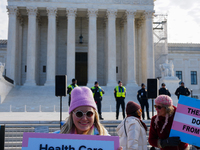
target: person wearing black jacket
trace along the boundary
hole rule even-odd
[[[149,120],[150,119],[149,114],[149,105],[148,101],[147,90],[145,89],[145,85],[143,82],[141,85],[142,88],[138,91],[137,96],[137,98],[141,106],[142,110],[142,117],[144,121],[145,116],[144,111],[144,106],[146,106],[147,119]]]
[[[70,84],[67,88],[67,94],[69,94],[69,97],[68,106],[70,106],[71,100],[71,94],[72,90],[76,87],[78,87],[77,82],[77,81],[74,77],[72,80],[72,84]]]
[[[98,81],[95,81],[94,85],[91,89],[93,93],[93,95],[95,102],[97,105],[99,117],[100,120],[103,120],[105,118],[102,118],[101,105],[102,98],[104,93],[104,91],[99,85]]]
[[[181,82],[181,86],[180,86],[176,89],[175,94],[178,98],[179,100],[180,95],[189,96],[190,94],[190,90],[188,88],[184,86],[184,82]]]
[[[162,86],[159,90],[159,95],[169,95],[167,96],[171,97],[171,93],[169,91],[165,86],[166,86],[165,83],[162,83],[161,86]]]

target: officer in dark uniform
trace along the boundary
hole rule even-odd
[[[169,95],[167,96],[171,97],[171,95],[169,91],[165,86],[166,86],[165,83],[162,83],[161,86],[162,86],[159,90],[159,95]]]
[[[91,88],[91,91],[92,89],[94,99],[97,105],[99,117],[100,120],[103,120],[102,116],[101,107],[101,103],[104,92],[104,91],[99,85],[98,81],[97,81],[93,84],[95,84],[94,87]]]
[[[116,86],[114,90],[114,94],[116,101],[116,120],[118,120],[119,112],[120,104],[122,109],[123,118],[125,118],[125,103],[124,99],[125,100],[126,93],[126,89],[123,85],[122,87],[122,81],[118,81],[118,86]]]
[[[144,121],[145,116],[144,111],[144,106],[146,106],[147,119],[149,120],[150,119],[149,114],[149,105],[148,101],[147,90],[145,89],[145,85],[143,82],[141,85],[142,88],[138,91],[137,96],[137,98],[141,106],[142,110],[142,117]]]
[[[178,98],[178,100],[180,95],[189,96],[190,94],[190,90],[186,87],[184,86],[184,82],[181,82],[181,86],[180,86],[176,89],[175,94]]]
[[[71,98],[71,94],[72,90],[76,87],[78,87],[77,83],[76,85],[77,81],[74,77],[74,79],[72,79],[72,84],[70,84],[67,88],[67,94],[69,94],[69,97],[68,106],[70,106]]]

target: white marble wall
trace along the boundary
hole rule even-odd
[[[182,71],[182,81],[185,82],[185,86],[186,86],[191,89],[196,90],[200,89],[200,50],[200,44],[179,44],[173,43],[175,44],[168,44],[169,49],[168,58],[168,59],[173,61],[174,65],[174,70],[176,74],[176,71]],[[197,71],[197,85],[191,85],[191,71]]]

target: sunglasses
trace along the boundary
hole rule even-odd
[[[91,118],[93,116],[94,112],[92,111],[88,111],[85,113],[81,112],[83,111],[77,110],[79,111],[73,112],[77,118],[82,118],[84,114],[85,115],[87,116],[85,117]]]
[[[154,105],[155,108],[160,109],[164,107],[162,106],[160,106]]]

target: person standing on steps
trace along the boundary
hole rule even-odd
[[[171,93],[169,91],[165,86],[166,86],[165,83],[162,83],[161,86],[162,86],[159,90],[159,95],[169,95],[167,96],[171,97]]]
[[[141,89],[139,90],[137,94],[137,98],[141,106],[142,110],[142,115],[143,121],[145,119],[144,108],[145,105],[146,107],[147,119],[150,120],[149,113],[149,105],[148,101],[147,90],[145,89],[145,85],[143,82],[141,85]]]
[[[97,106],[99,117],[100,120],[104,120],[104,118],[102,118],[101,105],[102,98],[104,93],[104,91],[99,85],[98,81],[95,81],[94,86],[90,89],[92,90],[94,99],[96,104],[97,104]]]
[[[72,84],[70,84],[67,88],[67,94],[69,94],[69,97],[68,106],[70,106],[71,100],[71,94],[72,90],[76,87],[78,87],[77,82],[77,81],[74,77],[72,80]]]
[[[118,86],[115,87],[114,91],[114,95],[116,102],[116,120],[118,120],[119,115],[119,111],[120,105],[121,105],[123,117],[124,120],[125,116],[125,100],[124,102],[126,95],[126,89],[123,85],[122,87],[122,81],[118,81]]]
[[[179,100],[180,95],[189,96],[190,94],[190,90],[186,87],[184,86],[184,82],[181,82],[181,86],[180,86],[176,89],[175,94]]]

